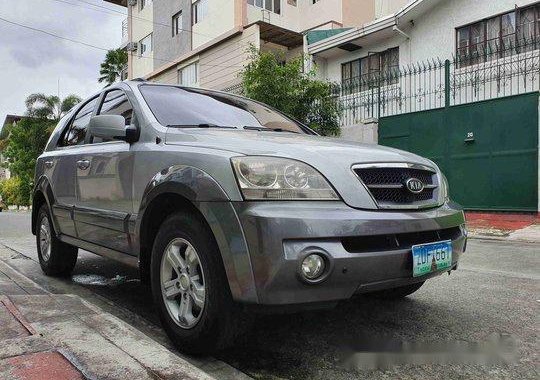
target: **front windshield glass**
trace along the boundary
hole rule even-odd
[[[289,132],[307,134],[313,134],[310,130],[263,104],[235,95],[194,88],[183,88],[175,86],[149,85],[141,85],[140,90],[145,100],[158,121],[163,125],[173,127],[229,127],[261,130]]]

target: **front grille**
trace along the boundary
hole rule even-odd
[[[353,170],[365,185],[378,205],[383,208],[405,208],[409,207],[414,208],[434,206],[437,202],[438,190],[438,183],[437,176],[435,171],[427,168],[403,167],[354,167]],[[422,191],[418,193],[414,193],[407,188],[406,184],[409,179],[416,179],[421,181],[424,187]]]
[[[396,250],[409,249],[414,245],[447,240],[455,240],[462,236],[459,226],[446,229],[396,234],[351,237],[347,237],[340,239],[345,250],[350,253],[379,252]]]

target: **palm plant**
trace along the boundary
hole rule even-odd
[[[105,82],[107,86],[121,79],[122,71],[126,69],[128,58],[127,52],[123,49],[117,49],[115,50],[109,50],[107,53],[104,61],[101,65],[100,74],[101,76],[98,80],[100,83]]]
[[[72,94],[61,100],[57,95],[46,95],[42,93],[36,93],[28,96],[25,102],[28,116],[44,119],[58,120],[64,115],[73,107],[81,101],[81,98]]]

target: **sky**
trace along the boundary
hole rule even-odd
[[[99,67],[105,56],[105,51],[63,40],[7,23],[0,19],[0,129],[7,114],[25,114],[25,98],[30,94],[39,92],[55,96],[58,92],[58,81],[60,81],[60,98],[74,93],[84,99],[102,88],[104,84],[98,83]],[[100,0],[0,0],[0,18],[107,49],[118,48],[121,42],[121,23],[126,16],[90,5],[93,4],[126,13],[125,8]]]

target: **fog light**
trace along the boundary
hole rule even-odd
[[[322,275],[324,271],[325,267],[325,263],[324,258],[317,254],[311,254],[304,258],[301,268],[303,274],[307,279],[312,280],[316,279]]]

